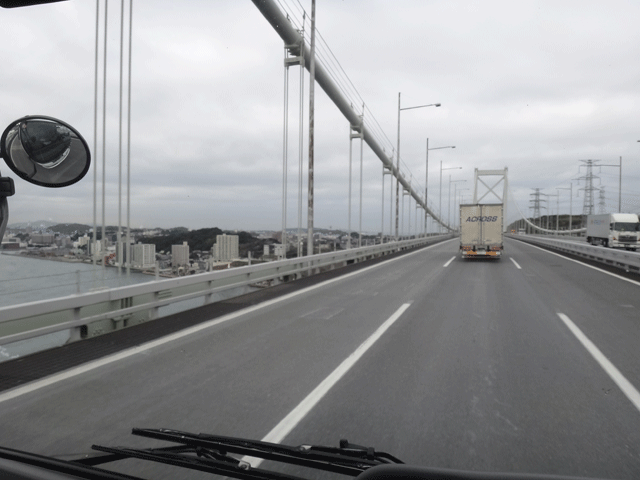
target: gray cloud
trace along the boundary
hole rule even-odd
[[[388,137],[388,150],[396,144],[397,92],[401,90],[403,106],[442,102],[443,107],[402,112],[402,171],[411,172],[417,184],[424,189],[426,137],[432,146],[456,145],[457,149],[430,152],[429,201],[437,206],[440,160],[445,167],[463,166],[443,173],[443,197],[448,198],[448,180],[466,180],[463,188],[472,188],[473,168],[508,168],[515,202],[528,211],[530,189],[538,187],[551,194],[583,174],[578,160],[592,158],[610,164],[623,157],[623,202],[630,210],[639,211],[640,140],[640,29],[640,7],[630,2],[473,2],[325,2],[318,6],[318,28]],[[251,2],[178,2],[138,0],[134,6],[132,137],[132,225],[278,229],[281,221],[282,169],[283,43]],[[93,149],[94,2],[71,1],[53,5],[1,11],[0,51],[5,65],[0,100],[3,124],[28,113],[57,116],[79,128]],[[316,226],[347,227],[348,153],[348,124],[322,91],[316,88]],[[45,190],[16,179],[17,194],[10,199],[11,221],[45,218],[74,222],[92,222],[93,171],[80,183],[67,189]],[[107,137],[107,223],[117,223],[119,2],[110,2]],[[381,165],[365,145],[363,227],[370,232],[380,229]],[[291,70],[288,223],[294,227],[297,216],[297,69]],[[617,208],[617,168],[602,168],[600,175],[608,203]],[[359,147],[354,142],[353,216],[357,218]],[[93,163],[102,169],[102,145],[98,143]],[[568,192],[561,191],[561,208],[568,211]],[[305,97],[305,164],[308,105]],[[581,210],[582,198],[574,198],[574,213]],[[390,198],[386,179],[385,203]],[[511,204],[510,217],[517,211]]]

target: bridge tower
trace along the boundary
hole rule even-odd
[[[503,204],[503,225],[506,230],[508,183],[508,168],[506,167],[502,170],[480,170],[475,167],[473,197],[473,204],[481,203],[484,198],[491,194],[499,201],[497,202]],[[502,189],[501,196],[498,187],[502,182]],[[491,186],[483,180],[487,177],[487,181],[492,182]]]

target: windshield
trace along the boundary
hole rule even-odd
[[[640,212],[640,144],[628,127],[639,123],[640,10],[635,2],[469,1],[316,2],[312,65],[312,0],[176,1],[161,0],[69,1],[0,10],[3,127],[26,115],[55,116],[79,131],[91,149],[90,172],[76,184],[51,190],[27,183],[1,161],[0,173],[15,180],[15,195],[8,197],[8,225],[0,255],[0,445],[70,460],[89,454],[92,445],[141,448],[160,446],[158,440],[130,435],[131,428],[170,429],[296,445],[338,445],[341,439],[392,454],[408,464],[462,470],[633,479],[640,473],[640,349],[639,242],[608,238],[609,218]],[[15,163],[31,165],[36,177],[66,165],[75,135],[44,122],[9,131],[9,144],[26,152]],[[129,460],[104,467],[144,478],[183,478],[178,467]],[[267,460],[261,466],[316,479],[300,465],[277,467]],[[615,223],[620,232],[638,232],[637,223]]]
[[[614,224],[614,230],[616,231],[627,232],[632,232],[639,231],[640,229],[640,223],[634,223],[626,222],[624,223],[618,222]]]

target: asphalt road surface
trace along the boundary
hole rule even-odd
[[[33,384],[29,389],[0,392],[0,429],[3,446],[71,459],[88,451],[91,444],[144,447],[161,444],[130,436],[131,427],[166,428],[302,444],[337,445],[340,438],[395,454],[407,463],[483,471],[528,472],[625,479],[640,478],[640,305],[640,284],[514,240],[506,240],[505,255],[500,261],[463,261],[453,239],[216,320],[172,336]],[[148,478],[184,478],[185,473],[170,467],[127,460],[112,469]],[[305,474],[301,468],[280,468],[291,474]]]

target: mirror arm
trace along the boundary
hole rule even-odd
[[[8,205],[8,201],[6,197],[11,196],[15,194],[15,188],[14,183],[12,178],[8,177],[0,177],[0,242],[3,238],[6,230],[9,216]]]
[[[0,242],[4,237],[4,236],[8,222],[9,215],[8,202],[6,196],[0,196]]]
[[[15,187],[13,179],[9,177],[0,177],[0,197],[6,197],[11,196],[15,194]]]

